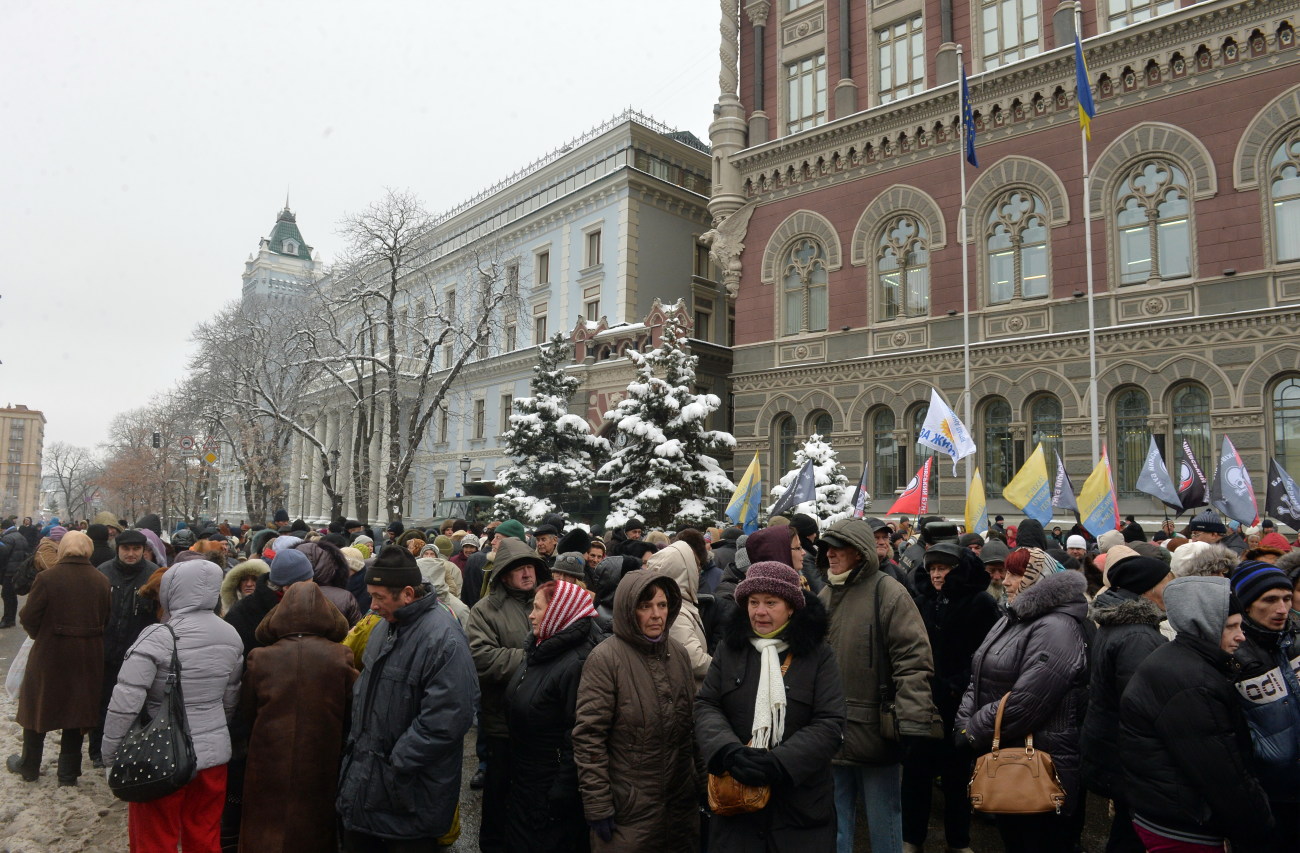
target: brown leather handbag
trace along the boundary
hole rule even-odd
[[[1066,798],[1051,756],[1034,748],[1032,734],[1027,736],[1024,748],[1000,748],[1002,718],[1010,692],[1001,698],[998,706],[991,752],[978,757],[968,789],[972,810],[992,814],[1034,814],[1054,811],[1059,814]]]

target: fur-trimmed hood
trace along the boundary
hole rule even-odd
[[[237,599],[237,592],[240,585],[244,580],[251,578],[255,580],[262,575],[269,575],[270,567],[266,562],[260,559],[251,559],[238,564],[225,575],[221,585],[221,613],[228,613]]]
[[[1164,620],[1165,615],[1155,603],[1131,591],[1111,588],[1100,592],[1089,607],[1088,616],[1100,626],[1133,625],[1157,625]]]
[[[824,642],[829,630],[829,616],[823,604],[812,592],[804,591],[805,606],[793,613],[788,626],[779,638],[788,642],[791,655],[796,658],[809,656]],[[733,650],[742,650],[755,635],[750,625],[747,608],[742,606],[734,608],[728,622],[724,642]]]
[[[1032,621],[1050,612],[1059,610],[1081,621],[1087,616],[1088,603],[1085,595],[1087,583],[1081,572],[1065,570],[1044,576],[1023,592],[1008,606],[1008,615],[1013,621],[1024,622]]]

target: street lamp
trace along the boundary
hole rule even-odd
[[[463,456],[459,461],[460,470],[462,471],[462,490],[464,491],[467,485],[467,477],[473,461],[467,456]]]
[[[339,476],[339,462],[341,454],[340,450],[336,448],[330,451],[331,467],[331,483],[334,493],[341,496],[342,491],[340,487]],[[333,504],[331,510],[333,516]],[[342,511],[340,506],[340,512]]]
[[[306,513],[305,496],[306,485],[309,478],[307,474],[303,473],[300,478],[300,499],[299,504],[301,517],[305,517]]]

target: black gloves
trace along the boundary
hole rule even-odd
[[[588,824],[592,831],[604,842],[608,843],[612,840],[615,823],[613,817],[609,817],[595,821],[588,821]]]
[[[745,748],[735,754],[730,771],[734,778],[744,784],[753,786],[776,785],[786,780],[785,772],[777,758],[770,751]]]
[[[745,750],[746,746],[736,742],[727,745],[717,751],[710,760],[707,768],[709,773],[720,776],[730,771],[735,755]]]

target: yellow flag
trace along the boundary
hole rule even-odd
[[[1052,494],[1051,481],[1049,480],[1043,447],[1040,443],[1013,478],[1003,489],[1003,497],[1011,503],[1019,508],[1029,517],[1034,518],[1045,525],[1050,522],[1052,515],[1051,498]]]
[[[966,532],[983,534],[988,528],[988,517],[985,490],[979,470],[974,469],[970,490],[967,496],[965,506],[965,522]]]

